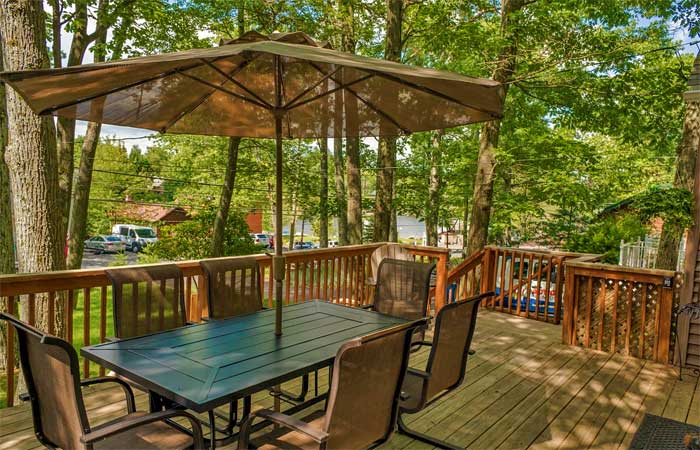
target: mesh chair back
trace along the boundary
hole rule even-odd
[[[19,343],[20,360],[31,401],[35,433],[40,442],[48,447],[59,447],[65,449],[82,449],[86,446],[79,441],[84,432],[89,432],[89,423],[86,415],[79,384],[79,367],[75,350],[66,342],[61,339],[48,335],[20,321],[11,315],[0,314],[0,318],[8,321],[16,330]]]
[[[392,259],[384,259],[380,264],[379,268],[373,308],[378,312],[411,320],[415,320],[426,316],[431,275],[436,265],[417,262]]]
[[[175,264],[157,265],[157,266],[111,269],[105,272],[112,282],[113,310],[115,325],[115,336],[120,339],[138,336],[179,327],[186,325],[186,313],[184,303],[184,282],[182,272]]]
[[[262,294],[260,270],[256,257],[232,258],[206,260],[199,262],[207,276],[209,317],[213,319],[220,319],[255,312],[262,309]]]
[[[461,383],[465,374],[467,357],[474,331],[480,301],[489,293],[472,298],[445,305],[438,314],[436,321],[432,348],[426,371],[431,374],[428,383],[426,397],[430,399],[444,390],[455,387]]]
[[[414,328],[425,321],[418,321],[350,341],[343,345],[336,356],[325,419],[325,431],[330,435],[326,448],[359,449],[368,448],[374,443],[388,439],[393,430],[397,415],[399,395],[408,361],[411,335]]]
[[[382,260],[387,259],[392,259],[409,261],[413,261],[414,257],[406,249],[400,245],[395,243],[389,243],[378,248],[373,252],[370,258],[370,262],[372,273],[372,280],[377,280],[379,266]]]

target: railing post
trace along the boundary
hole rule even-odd
[[[657,305],[657,344],[655,360],[660,363],[667,364],[669,359],[672,319],[673,301],[673,287],[662,287],[659,301]]]
[[[480,284],[480,293],[484,293],[489,291],[490,284],[492,272],[491,269],[492,249],[487,247],[483,250],[481,275]]]
[[[573,312],[576,305],[575,278],[576,275],[574,267],[566,267],[565,260],[560,263],[560,267],[564,273],[565,277],[565,282],[563,295],[564,311],[562,327],[562,341],[564,344],[573,345],[573,331],[575,328],[573,321],[574,316]]]
[[[447,278],[448,276],[447,265],[449,253],[442,253],[438,256],[437,267],[437,274],[435,298],[435,315],[439,312],[446,303],[447,287]]]

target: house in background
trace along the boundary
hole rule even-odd
[[[135,223],[150,226],[159,235],[159,227],[166,225],[175,225],[191,219],[188,211],[181,207],[174,207],[150,204],[136,203],[127,203],[121,208],[112,213],[112,217],[115,223]]]

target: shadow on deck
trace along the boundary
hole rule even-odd
[[[466,380],[460,388],[420,413],[407,417],[407,423],[415,429],[472,449],[534,449],[627,448],[645,412],[700,426],[700,384],[690,373],[679,382],[677,370],[657,363],[573,347],[561,344],[561,327],[489,311],[481,311],[473,345],[477,353],[469,358]],[[0,411],[0,449],[31,449],[41,447],[33,435],[30,406],[25,404]],[[86,388],[85,401],[91,421],[96,424],[112,419],[124,413],[123,395],[119,389]],[[397,434],[382,448],[391,449],[422,449],[427,445]],[[257,406],[272,407],[272,398],[265,393],[253,398]],[[413,355],[411,365],[420,368],[426,362],[427,352]],[[138,409],[147,409],[147,395],[137,393]],[[318,383],[325,389],[327,371],[323,371]],[[294,383],[289,384],[288,389],[295,389]]]

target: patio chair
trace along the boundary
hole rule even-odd
[[[259,265],[255,257],[237,258],[230,258],[201,260],[200,264],[206,276],[208,313],[208,319],[223,319],[256,312],[262,310],[262,291]]]
[[[404,381],[398,421],[399,432],[434,446],[447,449],[461,449],[459,447],[412,430],[408,428],[402,418],[402,414],[410,414],[418,412],[459,386],[465,378],[467,360],[476,322],[479,305],[483,299],[493,296],[493,292],[488,292],[471,298],[446,305],[439,312],[436,319],[433,341],[419,344],[432,347],[425,371],[409,368]]]
[[[120,339],[140,336],[156,332],[169,330],[187,325],[184,297],[184,281],[182,271],[175,264],[162,264],[164,265],[119,268],[106,270],[106,275],[112,282],[113,313],[115,338]]]
[[[379,264],[373,303],[363,307],[385,314],[411,320],[419,319],[428,315],[428,305],[431,275],[435,268],[435,264],[430,264],[418,262],[385,258]],[[425,327],[414,333],[414,342],[422,342],[425,334]]]
[[[377,279],[379,266],[382,261],[383,260],[388,258],[398,260],[413,261],[414,259],[413,255],[408,252],[405,248],[398,244],[394,243],[389,243],[378,248],[370,255],[370,264],[372,275],[367,280],[367,284],[375,285]]]
[[[218,320],[252,313],[263,310],[260,268],[256,258],[250,257],[246,258],[229,258],[202,260],[200,264],[206,277],[208,314],[205,320]],[[238,422],[238,400],[233,400],[229,405],[229,412],[227,418],[216,412],[217,417],[227,420],[228,422],[224,432],[231,433]],[[251,406],[251,397],[247,395],[244,399],[243,413],[241,419],[245,419],[250,414]]]
[[[412,330],[425,323],[424,319],[401,325],[346,342],[338,351],[335,359],[326,410],[323,416],[308,422],[280,413],[265,409],[255,411],[241,427],[238,448],[244,450],[255,447],[260,450],[275,448],[296,449],[335,449],[352,450],[372,447],[388,440],[395,428],[400,390],[406,371]],[[268,433],[250,440],[251,425],[256,418],[264,419],[283,428]]]
[[[31,405],[35,434],[40,443],[49,448],[76,449],[183,449],[187,448],[204,449],[201,425],[197,418],[183,410],[166,410],[149,414],[136,411],[133,392],[127,382],[113,377],[103,377],[81,380],[77,353],[69,343],[59,338],[46,334],[8,314],[0,313],[0,318],[9,322],[17,331],[21,367],[24,375]],[[87,416],[81,387],[114,382],[124,390],[127,410],[127,414],[121,418],[92,427]],[[192,430],[191,435],[166,423],[167,419],[186,419]]]

